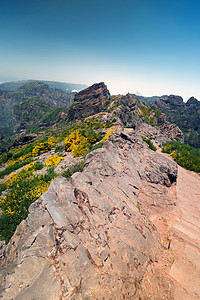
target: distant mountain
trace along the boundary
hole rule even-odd
[[[159,100],[161,98],[167,97],[167,95],[159,96],[155,96],[147,97],[134,94],[131,94],[134,98],[138,100],[147,104],[149,104],[156,101],[157,100]]]
[[[200,148],[200,102],[192,96],[185,104],[181,96],[170,95],[156,100],[152,105],[155,106],[166,115],[166,117],[169,122],[177,124],[181,129],[184,133],[185,142],[196,148]]]
[[[66,93],[61,90],[51,88],[46,84],[38,82],[29,82],[20,87],[17,91],[0,91],[0,107],[1,111],[0,128],[0,132],[5,127],[11,126],[14,119],[14,108],[16,104],[27,101],[33,99],[39,99],[43,101],[52,106],[61,108],[62,107],[69,107],[73,102],[74,97],[75,93]]]
[[[74,91],[79,91],[83,89],[87,88],[87,85],[81,84],[74,84],[62,82],[53,81],[49,81],[39,80],[39,82],[41,82],[45,84],[48,84],[49,87],[55,89],[59,89],[67,93],[70,93]],[[0,89],[6,91],[16,91],[25,84],[34,82],[37,80],[22,80],[24,81],[19,81],[7,82],[0,84]]]
[[[0,153],[11,144],[16,134],[25,134],[39,130],[50,126],[60,120],[60,114],[66,111],[69,106],[73,103],[75,93],[67,93],[62,91],[62,90],[51,88],[46,84],[39,82],[30,81],[23,85],[16,91],[4,91],[0,90],[0,108],[1,112],[0,125],[0,136],[1,142],[0,149]]]

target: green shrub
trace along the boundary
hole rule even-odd
[[[8,167],[4,170],[0,172],[0,177],[1,179],[4,178],[5,175],[9,175],[12,172],[16,170],[17,170],[25,165],[26,165],[33,161],[33,159],[31,158],[28,159],[20,163],[17,163]]]
[[[95,145],[91,145],[88,152],[87,153],[87,154],[99,148],[102,148],[105,143],[106,142],[99,142],[99,143]]]
[[[144,142],[146,142],[149,146],[150,149],[154,151],[157,151],[157,149],[153,144],[153,142],[152,144],[150,137],[149,139],[143,136],[141,136]]]
[[[82,161],[77,164],[76,164],[64,171],[61,175],[67,179],[68,181],[72,175],[76,172],[82,172],[84,167],[84,162],[82,159]]]
[[[55,153],[57,153],[65,151],[65,149],[64,145],[59,145],[61,146],[57,146],[55,149]]]
[[[0,165],[1,165],[7,162],[10,157],[11,159],[12,155],[10,152],[6,152],[0,155]]]
[[[181,142],[175,141],[171,141],[173,142],[168,142],[163,145],[162,152],[170,154],[178,164],[185,168],[189,170],[194,171],[198,173],[200,172],[200,149],[196,149],[186,144],[182,144]]]
[[[2,192],[6,190],[7,188],[7,187],[6,183],[2,183],[1,185],[0,183],[0,194],[1,196]]]

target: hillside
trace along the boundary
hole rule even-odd
[[[66,111],[66,108],[70,106],[73,102],[74,97],[74,93],[66,93],[61,90],[51,88],[46,84],[38,82],[29,82],[20,87],[17,91],[4,91],[0,90],[0,108],[1,112],[0,127],[1,138],[2,142],[0,148],[0,153],[6,150],[5,149],[11,145],[15,138],[15,134],[25,134],[32,133],[36,131],[40,131],[43,127],[48,127],[58,121],[61,113]]]
[[[178,96],[171,95],[166,97],[156,100],[152,105],[157,107],[159,110],[165,114],[168,121],[174,123],[178,125],[184,133],[185,142],[196,148],[200,148],[200,101],[192,97],[184,104],[182,97]]]

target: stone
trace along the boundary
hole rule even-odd
[[[74,102],[73,106],[70,107],[68,113],[68,121],[73,121],[71,120],[79,119],[101,112],[110,102],[111,96],[108,90],[106,85],[102,82],[93,85],[77,93],[74,98]]]
[[[5,256],[0,266],[2,271],[1,278],[1,294],[4,299],[104,299],[139,299],[139,295],[143,300],[147,296],[140,285],[148,266],[156,263],[160,255],[158,235],[150,220],[152,202],[164,209],[173,204],[168,195],[168,187],[176,181],[177,171],[177,164],[149,149],[145,142],[132,131],[128,133],[119,132],[113,133],[103,147],[92,152],[87,155],[83,172],[74,174],[69,181],[62,177],[58,177],[52,181],[48,190],[34,203],[29,207],[29,217],[20,224],[5,250]],[[164,273],[162,273],[163,281],[167,280]],[[146,201],[142,194],[151,200]],[[152,194],[152,189],[158,191]],[[140,210],[137,202],[140,201]]]

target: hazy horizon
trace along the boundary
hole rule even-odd
[[[195,1],[170,0],[166,2],[142,0],[125,1],[119,0],[102,1],[88,0],[83,1],[77,0],[72,1],[64,0],[48,0],[29,2],[22,0],[16,1],[12,0],[1,4],[0,19],[1,42],[0,49],[0,81],[4,82],[33,79],[38,80],[56,81],[90,85],[97,82],[104,81],[112,94],[125,94],[129,92],[146,96],[157,96],[173,94],[182,96],[185,101],[192,96],[200,100],[200,90],[199,86],[200,78],[200,44],[199,35],[200,21],[199,17],[200,5]]]

